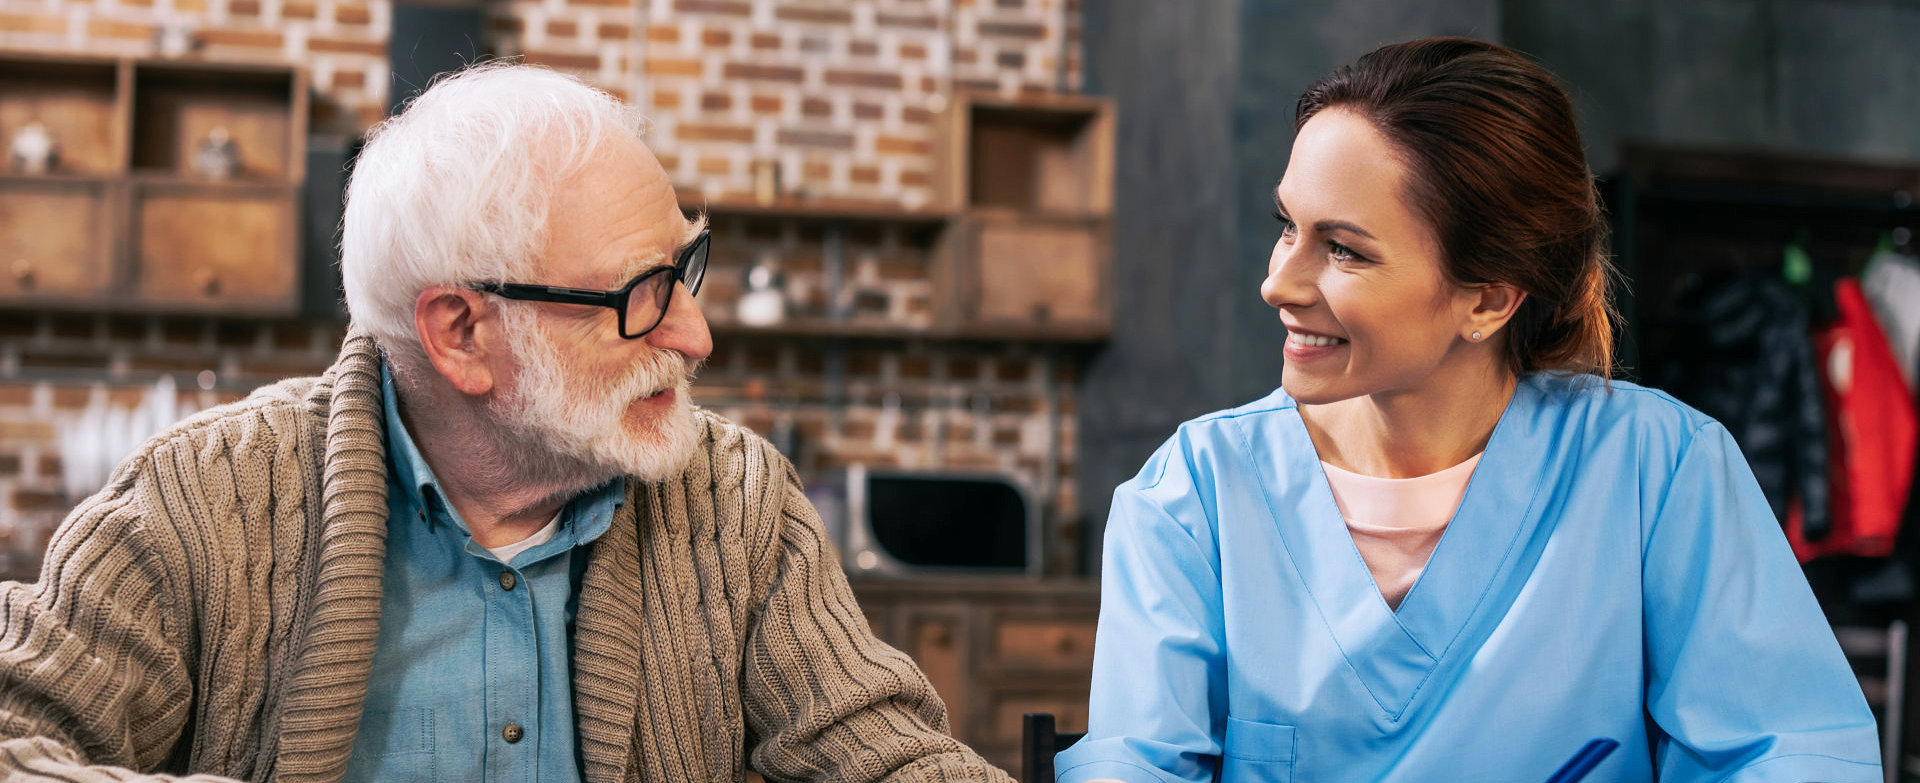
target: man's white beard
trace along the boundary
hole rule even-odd
[[[563,354],[529,308],[507,308],[505,320],[509,345],[520,368],[510,388],[487,404],[491,415],[507,436],[499,445],[510,469],[538,483],[571,484],[584,488],[624,475],[655,482],[678,475],[691,459],[697,445],[698,432],[691,405],[691,378],[697,366],[673,350],[657,349],[631,367],[625,377],[602,379],[580,377],[565,364]],[[661,388],[675,389],[671,409],[655,420],[631,423],[627,417],[630,404]]]

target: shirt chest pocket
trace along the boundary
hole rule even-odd
[[[1225,783],[1290,783],[1295,757],[1295,730],[1293,726],[1249,721],[1228,717],[1224,742],[1221,781]]]
[[[402,707],[394,709],[369,709],[363,714],[345,781],[374,781],[381,780],[438,781],[435,754],[435,709],[422,707]]]

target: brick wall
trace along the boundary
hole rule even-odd
[[[738,198],[750,193],[754,161],[777,160],[788,195],[922,205],[933,199],[932,122],[956,88],[1014,94],[1078,89],[1080,0],[495,0],[488,8],[494,49],[582,76],[641,106],[653,120],[649,141],[688,200]],[[1054,572],[1071,570],[1078,503],[1074,479],[1078,353],[1067,349],[1017,344],[723,335],[695,396],[699,402],[765,433],[790,436],[803,471],[825,477],[848,464],[1000,471],[1017,476],[1044,505]],[[63,464],[61,438],[112,415],[123,424],[151,407],[160,377],[172,378],[175,412],[215,405],[277,378],[317,373],[330,363],[341,336],[340,326],[276,320],[0,312],[0,576],[29,574],[50,530],[80,496],[66,487],[84,478]],[[392,8],[387,0],[0,0],[0,49],[149,56],[160,24],[192,24],[206,59],[296,63],[312,75],[315,132],[357,133],[382,117],[389,78],[385,50]],[[845,277],[863,296],[850,308],[855,319],[925,327],[939,292],[928,277],[928,243],[898,227],[847,232]],[[795,314],[820,315],[827,307],[818,230],[788,221],[716,221],[715,267],[702,303],[717,324],[728,323],[746,266],[771,259],[789,279],[814,289]]]

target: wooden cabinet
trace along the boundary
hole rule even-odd
[[[946,300],[941,319],[955,331],[988,337],[1021,332],[1067,333],[1097,340],[1111,329],[1110,243],[1113,179],[1114,113],[1110,100],[1078,95],[1052,95],[1013,100],[962,93],[956,97],[937,127],[939,141],[937,186],[942,201],[961,218],[940,264],[940,276],[955,294]]]
[[[288,67],[126,59],[117,60],[0,54],[0,143],[9,144],[19,130],[37,122],[55,142],[58,156],[46,171],[25,170],[11,159],[0,179],[0,304],[38,307],[272,315],[293,313],[299,304],[298,195],[304,174],[307,97],[303,73]]]
[[[1098,585],[1095,581],[968,578],[921,578],[917,579],[855,579],[852,585],[878,636],[913,657],[947,705],[955,736],[1004,769],[1017,773],[1019,767],[1021,715],[1029,711],[1055,714],[1060,732],[1085,732],[1098,603]]]

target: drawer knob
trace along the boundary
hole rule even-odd
[[[1074,654],[1077,650],[1077,644],[1073,636],[1063,635],[1056,639],[1054,646],[1056,653],[1064,656]]]
[[[219,295],[221,288],[221,281],[219,276],[213,269],[202,267],[196,272],[195,279],[196,287],[205,295],[210,297]]]
[[[12,267],[12,273],[19,287],[24,290],[32,289],[35,285],[36,279],[34,265],[23,259],[15,261]]]

